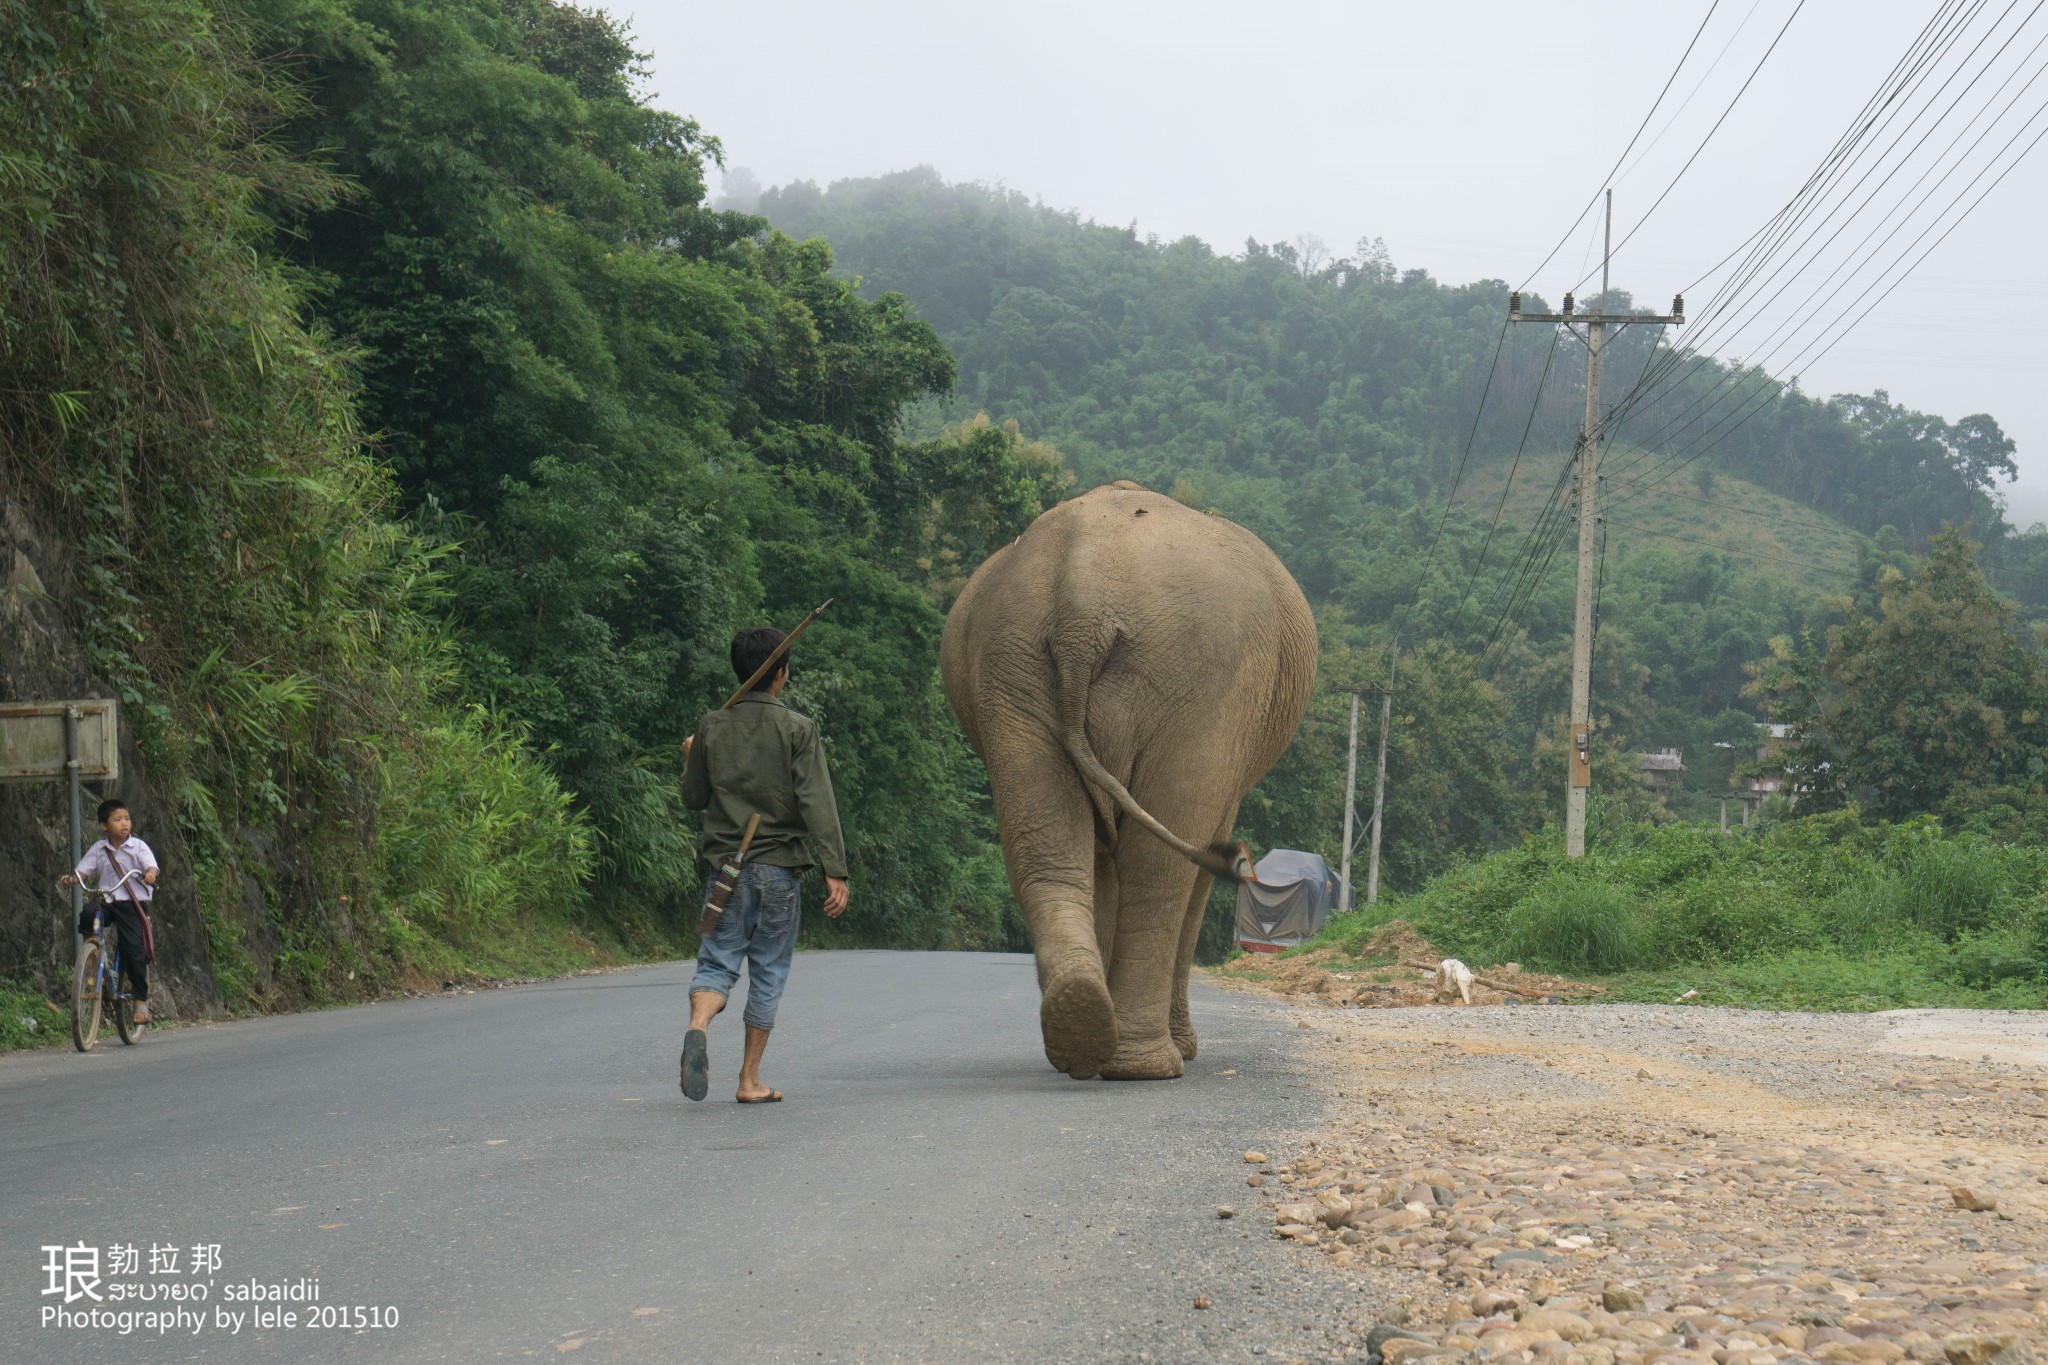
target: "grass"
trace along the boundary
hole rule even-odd
[[[46,1046],[61,1040],[69,1043],[69,1015],[55,1010],[42,992],[31,984],[18,980],[0,982],[0,1051]]]
[[[1857,535],[1834,518],[1736,477],[1717,473],[1704,489],[1695,477],[1684,475],[1661,484],[1631,488],[1627,500],[1616,500],[1609,527],[1617,549],[1660,544],[1679,554],[1718,550],[1752,561],[1759,570],[1818,594],[1835,594],[1859,562]],[[1528,478],[1526,461],[1504,506],[1508,522],[1525,527],[1533,523],[1549,492],[1549,480]],[[1510,466],[1504,459],[1476,469],[1466,478],[1477,505],[1488,506],[1497,500]],[[1632,452],[1623,446],[1608,453],[1612,462]],[[1549,457],[1543,466],[1552,469],[1565,458],[1562,453]]]
[[[1480,968],[1508,961],[1601,984],[1605,1001],[1685,1002],[1770,1009],[1871,1010],[1911,1007],[2048,1008],[2048,852],[1944,833],[1931,819],[1895,825],[1861,823],[1852,812],[1837,812],[1727,836],[1695,826],[1629,826],[1594,844],[1583,860],[1567,861],[1551,839],[1540,838],[1453,869],[1414,893],[1334,920],[1306,947],[1358,956],[1375,929],[1392,919],[1408,920],[1440,950]]]

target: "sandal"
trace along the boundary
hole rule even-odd
[[[687,1030],[681,1061],[681,1087],[685,1096],[692,1101],[702,1101],[708,1092],[708,1038],[704,1029]]]
[[[780,1102],[785,1098],[781,1091],[771,1090],[767,1095],[749,1099],[736,1097],[736,1102],[740,1104],[764,1104]]]

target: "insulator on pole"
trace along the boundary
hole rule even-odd
[[[1672,310],[1673,316],[1682,319],[1684,315],[1684,302],[1682,293],[1674,296]]]
[[[1513,291],[1510,296],[1510,305],[1509,309],[1510,315],[1519,315],[1521,311],[1521,295],[1519,291]]]
[[[1564,298],[1562,311],[1566,314],[1570,314],[1574,312],[1575,306],[1574,294],[1568,291]]]

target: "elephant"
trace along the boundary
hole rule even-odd
[[[1289,746],[1311,698],[1317,659],[1316,625],[1304,595],[1275,554],[1251,531],[1121,480],[1051,508],[977,569],[947,615],[940,647],[941,678],[953,710],[988,772],[1006,872],[1031,936],[1041,993],[1040,1022],[1047,1058],[1074,1079],[1178,1078],[1198,1048],[1187,1004],[1188,977],[1213,878],[1248,875],[1244,854],[1228,843],[1242,799]]]

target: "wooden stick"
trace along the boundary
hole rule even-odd
[[[1560,993],[1511,985],[1476,974],[1472,975],[1474,983],[1505,993],[1530,998],[1539,998]],[[1410,960],[1404,961],[1399,965],[1435,974],[1440,964]],[[1596,985],[1589,989],[1600,990]]]
[[[751,815],[748,823],[743,833],[743,837],[737,855],[737,860],[743,863],[747,852],[762,820],[762,815],[758,812]]]
[[[791,631],[769,657],[721,706],[720,710],[730,709],[754,688],[757,683],[771,672],[778,661],[785,657],[798,638],[817,621],[834,600],[828,598]],[[683,760],[687,762],[695,736],[685,737],[682,746]]]
[[[729,709],[750,692],[761,679],[769,675],[779,660],[785,657],[796,641],[809,627],[817,621],[831,604],[832,600],[827,599],[794,628],[754,673],[728,698],[720,709]]]

